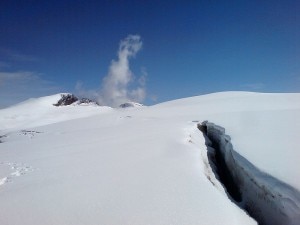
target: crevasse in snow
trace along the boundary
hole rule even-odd
[[[300,222],[300,195],[299,191],[277,179],[259,170],[255,166],[234,150],[229,136],[225,134],[225,129],[210,122],[204,121],[203,123],[198,125],[198,127],[203,133],[206,139],[206,144],[208,147],[208,156],[211,165],[217,177],[224,186],[230,198],[238,205],[249,213],[252,217],[258,221],[260,225],[298,225]]]

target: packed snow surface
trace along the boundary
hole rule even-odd
[[[229,200],[222,186],[212,172],[207,157],[207,150],[203,136],[196,126],[206,119],[226,128],[226,133],[231,136],[231,141],[235,150],[261,170],[300,190],[300,153],[299,149],[300,143],[300,94],[268,94],[241,92],[223,92],[172,101],[149,107],[133,107],[127,110],[98,106],[75,106],[53,107],[60,95],[50,96],[31,100],[0,111],[0,162],[0,224],[6,225],[65,224],[106,224],[110,225],[155,224],[189,225],[198,224],[212,225],[225,224],[257,224],[254,220]]]

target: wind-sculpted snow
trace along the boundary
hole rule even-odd
[[[225,134],[225,129],[212,123],[205,121],[200,125],[199,123],[198,127],[208,139],[206,143],[208,147],[208,156],[211,165],[221,183],[223,184],[229,196],[238,205],[245,210],[262,225],[300,225],[300,192],[294,188],[271,176],[261,171],[234,150],[229,136]]]

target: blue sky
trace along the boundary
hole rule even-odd
[[[139,85],[138,78],[146,76],[146,82],[142,86],[146,90],[145,103],[152,104],[173,99],[221,91],[239,90],[265,92],[300,92],[300,15],[300,1],[290,1],[167,1],[63,1],[17,1],[0,1],[0,108],[30,98],[62,92],[78,92],[78,83],[81,87],[81,94],[98,92],[104,77],[108,75],[112,60],[118,61],[118,51],[120,42],[130,35],[139,35],[142,46],[135,56],[129,57],[130,70],[133,74],[127,88],[132,89]]]

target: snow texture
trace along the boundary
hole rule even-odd
[[[226,133],[230,135],[236,151],[252,163],[261,171],[299,190],[300,186],[299,162],[300,130],[299,107],[300,94],[267,94],[240,92],[223,92],[172,101],[149,107],[134,107],[129,110],[117,109],[101,106],[88,106],[72,105],[61,107],[53,107],[61,95],[50,96],[31,100],[0,111],[0,135],[4,142],[0,144],[0,212],[0,225],[71,224],[107,224],[111,225],[154,224],[190,225],[199,224],[213,225],[220,224],[228,225],[257,224],[254,220],[229,199],[222,185],[215,176],[207,158],[207,150],[203,136],[197,128],[198,123],[207,119],[226,128]],[[38,132],[29,132],[25,135],[21,130]],[[12,170],[13,163],[17,164]]]

